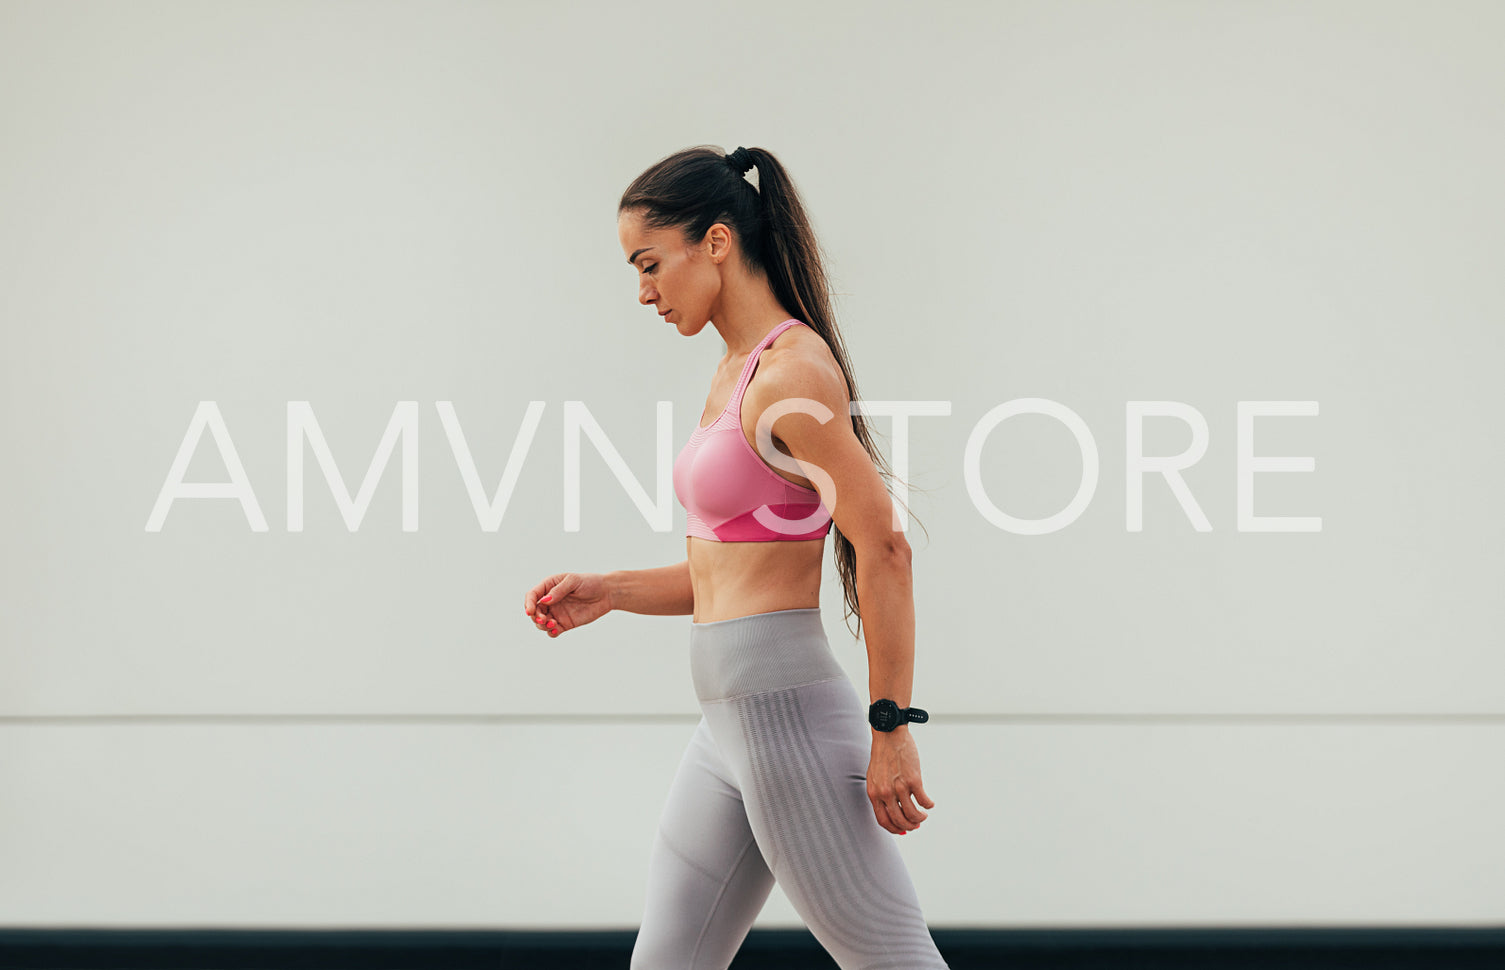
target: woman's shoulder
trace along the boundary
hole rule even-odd
[[[846,383],[844,375],[830,348],[820,334],[807,325],[794,325],[782,332],[762,351],[754,378],[747,390],[748,399],[765,405],[788,397],[804,397],[824,401],[835,399],[846,400]]]
[[[772,362],[786,357],[793,366],[815,366],[830,365],[839,369],[832,351],[822,336],[808,324],[800,321],[794,325],[786,327],[764,350],[763,356]]]

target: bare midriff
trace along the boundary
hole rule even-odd
[[[720,542],[689,535],[687,541],[687,554],[694,597],[693,622],[710,622],[777,610],[819,607],[825,539],[736,542]]]

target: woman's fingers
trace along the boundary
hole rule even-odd
[[[567,594],[570,588],[567,582],[572,574],[556,574],[546,578],[525,593],[524,602],[525,613],[531,616],[538,614],[541,606],[547,606]]]
[[[918,759],[912,740],[906,736],[898,738],[874,738],[872,755],[867,774],[867,794],[879,824],[886,830],[899,835],[918,827],[929,816],[917,803],[933,806],[920,781]]]
[[[910,790],[905,790],[902,781],[897,780],[893,791],[873,793],[869,797],[874,809],[876,820],[888,831],[899,834],[915,829],[929,817],[916,803],[916,791],[921,802],[933,804],[916,782]]]
[[[609,593],[600,574],[563,572],[549,576],[526,593],[524,600],[525,613],[538,629],[553,637],[591,622],[612,608]]]
[[[900,834],[903,830],[895,824],[890,816],[887,805],[883,801],[874,800],[873,803],[876,818],[881,827],[890,832],[896,834]]]
[[[557,636],[563,630],[555,617],[551,615],[552,598],[545,596],[535,600],[540,590],[536,588],[527,594],[525,598],[525,613],[534,624],[536,628],[553,636]]]
[[[554,635],[563,631],[556,618],[550,615],[541,608],[539,613],[533,617],[533,621],[536,627],[544,632]]]
[[[905,792],[899,794],[896,800],[899,816],[905,820],[905,827],[911,829],[917,827],[928,816],[914,803],[912,793]]]
[[[524,602],[525,613],[538,629],[556,638],[562,631],[562,626],[552,614],[552,605],[568,593],[564,591],[567,574],[557,574],[547,578],[525,593]]]

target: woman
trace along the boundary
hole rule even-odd
[[[887,466],[860,416],[848,417],[856,388],[832,314],[817,242],[789,175],[769,151],[740,147],[730,155],[704,145],[679,152],[646,169],[619,200],[618,238],[639,279],[638,298],[688,337],[713,324],[726,345],[704,413],[674,465],[674,487],[688,518],[685,562],[655,569],[550,576],[525,594],[525,612],[552,638],[615,610],[654,615],[690,614],[690,670],[703,714],[670,786],[649,862],[646,908],[630,964],[636,970],[727,968],[777,880],[816,938],[843,968],[946,968],[926,926],[909,873],[891,838],[919,827],[934,804],[922,787],[918,753],[908,725],[881,719],[909,706],[913,674],[914,613],[908,548],[879,469]],[[867,616],[872,716],[829,646],[818,612],[824,537],[832,533],[849,615]],[[743,177],[755,166],[758,185]]]

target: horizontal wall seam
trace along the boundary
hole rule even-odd
[[[0,727],[19,726],[216,724],[410,724],[451,725],[552,723],[557,724],[695,724],[700,713],[399,713],[365,712],[361,713],[166,713],[34,714],[0,715]],[[1179,713],[1175,712],[1075,713],[949,713],[932,711],[929,724],[910,729],[919,735],[951,725],[1048,725],[1070,726],[1167,724],[1224,726],[1349,725],[1375,724],[1398,725],[1505,725],[1505,713],[1411,713],[1405,712],[1333,713]]]

